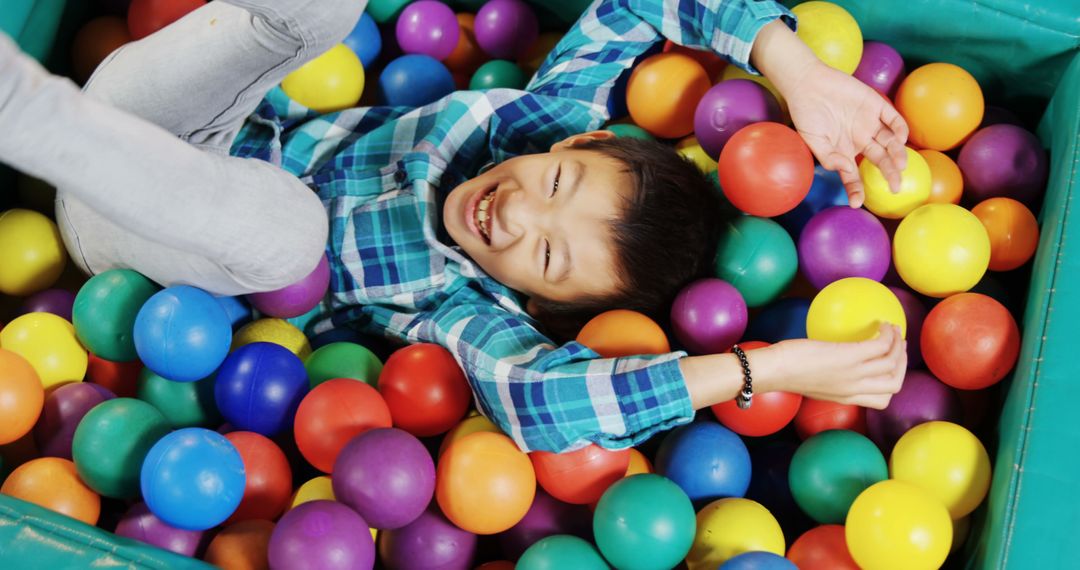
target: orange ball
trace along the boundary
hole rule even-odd
[[[436,484],[436,497],[439,507],[449,520],[462,529],[475,534],[494,534],[509,529],[523,518],[532,504],[536,491],[536,477],[531,461],[508,436],[487,432],[478,432],[465,437],[449,446],[437,465]]]
[[[630,462],[629,450],[608,450],[591,443],[586,447],[575,451],[557,454],[544,451],[536,451],[529,454],[539,485],[553,497],[561,501],[573,504],[587,504],[597,501],[607,488],[626,475]]]
[[[127,23],[124,19],[113,16],[102,16],[88,21],[74,36],[72,46],[72,66],[73,76],[79,83],[83,83],[88,79],[99,64],[112,52],[132,40]]]
[[[439,448],[437,457],[440,458],[452,443],[474,433],[482,431],[502,434],[503,432],[492,422],[485,417],[477,414],[464,419],[444,436]]]
[[[985,102],[981,88],[973,76],[961,67],[946,63],[931,63],[915,69],[901,82],[895,97],[895,106],[908,123],[910,130],[909,141],[919,148],[943,151],[953,149],[967,139],[979,126],[983,118]]]
[[[487,55],[479,46],[474,34],[475,15],[470,13],[458,13],[456,18],[461,30],[457,44],[449,56],[442,61],[451,72],[469,77],[484,63],[490,59]],[[464,84],[468,85],[468,79]]]
[[[844,525],[831,524],[818,526],[803,533],[791,546],[786,557],[801,570],[860,570],[848,550]]]
[[[334,462],[344,446],[354,437],[368,430],[376,428],[388,428],[392,426],[391,412],[380,393],[365,382],[349,378],[337,378],[321,383],[305,395],[297,409],[294,421],[294,431],[296,443],[301,454],[311,465],[326,473],[332,473]]]
[[[0,445],[4,445],[15,441],[27,434],[33,428],[39,417],[44,404],[44,388],[34,368],[21,356],[13,352],[0,348],[0,419]]]
[[[635,311],[620,309],[603,312],[592,319],[579,331],[576,341],[592,349],[605,358],[609,358],[645,354],[662,354],[670,352],[670,345],[662,328],[654,321],[645,315]]]
[[[285,454],[276,443],[261,434],[245,431],[235,431],[224,435],[235,447],[241,457],[246,478],[244,492],[240,503],[236,510],[225,522],[227,524],[254,519],[274,520],[289,506],[292,490],[292,472]]]
[[[463,371],[449,351],[439,345],[428,343],[421,343],[402,348],[394,352],[385,363],[378,379],[378,387],[391,413],[393,425],[418,437],[428,437],[444,433],[454,427],[465,416],[472,401],[472,393]]]
[[[204,561],[226,570],[261,570],[269,567],[268,554],[269,541],[275,525],[267,520],[254,519],[238,522],[230,525],[218,532],[205,551]]]
[[[959,204],[963,189],[963,179],[961,171],[955,161],[937,150],[924,150],[917,151],[926,161],[931,173],[931,189],[927,203],[944,203]]]
[[[961,390],[977,390],[996,384],[1011,370],[1017,361],[1021,340],[1019,330],[1014,318],[1004,306],[991,297],[976,293],[960,293],[944,299],[931,310],[924,321],[921,333],[920,344],[924,361],[932,374],[948,385]]]
[[[833,429],[841,429],[854,431],[865,435],[867,432],[865,412],[865,408],[851,404],[845,404],[809,398],[804,398],[794,421],[797,433],[801,439],[806,439],[820,432]]]
[[[749,214],[764,217],[774,217],[794,209],[808,194],[814,179],[814,161],[811,151],[798,133],[789,127],[773,122],[759,122],[743,127],[731,137],[721,152],[718,163],[718,175],[721,189],[733,206]]]
[[[689,56],[702,65],[706,72],[708,77],[718,80],[726,67],[727,63],[723,58],[716,53],[710,50],[700,50],[676,44],[670,40],[666,40],[663,49],[663,53],[678,53]]]
[[[127,21],[132,38],[137,40],[147,36],[163,28],[205,4],[207,0],[132,0],[129,6]]]
[[[516,565],[512,562],[503,560],[495,561],[487,562],[476,567],[475,570],[514,570]]]
[[[734,399],[711,406],[714,415],[724,426],[743,436],[759,437],[776,433],[788,425],[795,417],[803,400],[802,396],[794,393],[777,391],[754,394],[752,407],[743,411]],[[741,348],[747,352],[769,346],[769,343],[758,341],[740,343]]]
[[[54,457],[45,457],[32,460],[16,468],[8,477],[0,488],[1,493],[32,503],[70,517],[90,525],[96,525],[100,512],[100,497],[79,479],[73,461]]]
[[[556,46],[563,36],[562,32],[546,32],[539,35],[537,41],[518,59],[517,63],[526,74],[531,76],[539,69],[549,54]]]
[[[672,52],[659,54],[649,57],[634,68],[627,86],[627,106],[634,123],[656,136],[663,138],[681,138],[693,132],[693,119],[698,103],[711,86],[711,82],[704,68],[692,58],[686,55]]]
[[[972,212],[982,223],[986,229],[990,240],[990,256],[989,269],[995,271],[1009,271],[1017,268],[1025,263],[1034,255],[1039,239],[1039,229],[1037,220],[1030,210],[1022,203],[1013,199],[1004,197],[996,197],[985,200],[973,208]]]
[[[629,477],[638,474],[646,474],[653,473],[654,469],[652,464],[645,455],[636,449],[629,449],[630,456],[629,465],[626,472],[625,477]]]

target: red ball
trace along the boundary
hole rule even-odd
[[[590,504],[598,500],[607,488],[624,477],[630,464],[630,449],[608,450],[593,444],[572,452],[558,454],[544,451],[536,451],[529,454],[536,474],[537,482],[553,497],[564,502],[574,504]]]
[[[1007,309],[992,297],[976,293],[962,293],[950,297],[937,304],[928,314],[923,325],[920,344],[924,360],[931,372],[943,382],[957,389],[968,390],[982,389],[997,383],[1014,367],[1018,357],[1021,337],[1017,324]]]
[[[190,12],[206,4],[206,0],[132,0],[128,12],[128,26],[133,40],[137,40],[147,36],[174,22]]]
[[[749,214],[764,217],[774,217],[792,210],[807,196],[813,181],[814,171],[814,160],[811,152],[799,134],[789,127],[773,122],[760,122],[746,126],[734,134],[721,152],[718,165],[719,182],[725,195],[734,206]]]
[[[223,523],[227,525],[241,521],[255,519],[275,520],[289,504],[292,491],[292,472],[285,454],[275,443],[266,437],[257,433],[245,431],[235,431],[224,435],[237,449],[243,462],[246,480],[243,496],[237,510]]]
[[[449,351],[438,345],[423,343],[409,346],[395,351],[386,362],[379,377],[378,388],[387,403],[395,426],[419,437],[434,436],[450,430],[466,415],[472,399],[472,392],[462,370]]]
[[[777,392],[758,393],[753,396],[751,409],[741,410],[734,399],[711,406],[714,414],[723,425],[740,435],[749,436],[763,436],[775,433],[787,426],[795,417],[803,400],[802,395],[786,392]],[[740,348],[747,352],[770,345],[769,343],[757,341],[739,343]]]
[[[326,473],[332,473],[334,462],[343,447],[355,436],[373,428],[389,428],[392,424],[391,413],[385,401],[376,389],[364,382],[349,378],[338,378],[321,383],[309,392],[300,403],[294,421],[295,440],[300,453],[313,466]]]
[[[851,404],[845,404],[809,398],[804,398],[794,421],[797,433],[804,440],[820,432],[833,429],[851,430],[865,435],[867,432],[865,408]]]
[[[144,366],[141,361],[121,362],[116,362],[103,359],[91,353],[88,358],[88,365],[86,375],[86,380],[107,388],[118,397],[137,398],[139,375]]]
[[[843,525],[832,524],[819,526],[804,533],[793,543],[788,552],[787,558],[801,570],[859,570],[859,566],[854,561],[848,549],[845,536],[845,530]]]

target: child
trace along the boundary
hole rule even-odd
[[[578,343],[554,344],[543,330],[568,331],[602,310],[621,307],[661,316],[682,285],[707,271],[720,217],[711,183],[665,145],[616,138],[599,128],[609,117],[610,90],[622,73],[665,36],[680,44],[717,50],[737,65],[766,73],[787,100],[794,123],[823,166],[840,172],[855,207],[863,202],[854,157],[859,152],[880,166],[897,188],[907,131],[896,111],[870,88],[822,64],[791,31],[792,15],[772,0],[701,0],[697,3],[650,0],[598,0],[564,38],[524,91],[458,92],[424,108],[362,108],[318,117],[272,90],[285,75],[341,40],[361,15],[363,0],[217,0],[146,39],[127,45],[106,59],[81,93],[69,81],[51,76],[0,37],[0,160],[57,186],[57,222],[74,261],[90,274],[117,267],[133,268],[164,285],[191,284],[226,296],[279,288],[306,276],[325,252],[332,263],[330,313],[317,329],[351,326],[410,342],[435,342],[447,348],[466,371],[480,410],[526,450],[564,451],[592,443],[611,448],[631,447],[661,430],[691,421],[695,410],[734,398],[745,381],[741,362],[731,353],[688,357],[683,353],[604,359]],[[848,345],[793,339],[749,354],[753,391],[786,390],[812,397],[881,408],[899,388],[906,365],[905,344],[894,327],[884,325],[877,339]]]

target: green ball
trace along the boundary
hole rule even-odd
[[[596,506],[593,522],[594,535],[600,551],[613,566],[624,570],[669,569],[675,567],[687,554],[692,546],[696,529],[695,511],[686,493],[671,480],[656,474],[639,474],[618,481],[606,490]]]
[[[216,427],[222,420],[215,401],[214,384],[214,376],[193,382],[181,382],[169,380],[144,367],[139,376],[137,397],[153,406],[164,415],[174,429],[189,427]]]
[[[311,389],[329,379],[340,378],[350,378],[363,381],[377,388],[379,376],[382,370],[382,363],[377,356],[364,346],[349,342],[337,342],[325,345],[316,350],[306,359],[305,364],[309,379]]]
[[[653,136],[642,128],[632,124],[611,124],[604,128],[614,133],[617,137],[634,138],[645,140],[656,140]]]
[[[132,398],[115,398],[98,404],[85,415],[76,428],[72,443],[72,454],[78,475],[91,489],[104,496],[124,499],[137,497],[140,493],[140,474],[143,461],[153,445],[171,431],[169,421],[152,404]]]
[[[774,220],[753,216],[738,216],[722,231],[714,262],[714,275],[732,284],[742,295],[748,307],[762,306],[778,298],[788,287],[794,278],[798,268],[798,255],[793,241],[787,231]]]
[[[803,442],[793,456],[789,470],[789,483],[792,495],[801,509],[818,522],[824,524],[843,524],[851,505],[859,494],[872,485],[888,478],[887,464],[880,450],[870,439],[856,432],[848,430],[829,430],[815,435]]]
[[[604,559],[592,544],[578,537],[569,535],[550,535],[536,542],[523,553],[515,566],[515,570],[560,570],[571,568],[578,570],[606,570],[610,568]]]
[[[128,269],[113,269],[101,273],[89,279],[78,292],[73,305],[72,318],[77,338],[93,354],[106,360],[117,362],[129,362],[137,359],[133,333],[135,318],[145,302],[158,291],[159,287],[143,275]]]
[[[386,24],[397,18],[401,11],[413,0],[371,0],[368,4],[366,10],[369,15],[379,24]]]
[[[524,88],[528,79],[520,68],[512,62],[504,60],[492,60],[480,66],[470,79],[469,90],[481,90],[501,88],[518,89]]]

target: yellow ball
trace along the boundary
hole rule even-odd
[[[901,219],[929,200],[932,185],[931,172],[928,164],[922,155],[910,148],[906,148],[907,158],[907,166],[901,173],[901,187],[899,192],[894,194],[890,189],[888,183],[878,167],[869,160],[863,160],[858,168],[865,188],[865,207],[880,218]]]
[[[37,373],[46,390],[63,384],[83,381],[88,365],[88,353],[76,338],[74,327],[69,321],[50,313],[36,312],[23,315],[11,321],[0,332],[0,347],[18,354],[28,361]]]
[[[988,492],[991,478],[991,466],[988,454],[983,445],[975,435],[963,427],[953,423],[941,421],[933,421],[918,425],[904,434],[893,449],[890,459],[891,478],[919,486],[945,505],[953,519],[959,519],[971,513],[983,500]]]
[[[649,474],[654,472],[654,468],[648,459],[641,452],[634,448],[629,448],[630,460],[625,476],[628,477],[639,474]]]
[[[242,346],[256,342],[267,342],[277,344],[289,350],[295,354],[302,360],[306,359],[312,351],[309,341],[301,331],[290,323],[282,319],[274,318],[263,318],[252,322],[244,326],[233,335],[231,350],[235,350]]]
[[[969,211],[957,205],[936,203],[921,206],[906,217],[898,226],[893,241],[893,261],[899,275],[908,286],[925,295],[942,298],[968,290],[979,282],[988,268],[991,251],[990,239],[981,221]]]
[[[675,147],[678,153],[695,164],[701,172],[706,173],[715,171],[718,167],[717,160],[710,156],[701,146],[696,136],[689,136],[679,141]]]
[[[902,336],[906,335],[906,318],[900,301],[885,285],[866,278],[854,277],[838,280],[828,285],[817,294],[811,304],[807,317],[807,331],[809,339],[834,342],[854,342],[872,339],[878,335],[881,322],[887,322],[899,326]]]
[[[323,113],[333,112],[355,106],[359,101],[364,87],[365,79],[364,70],[359,59],[353,51],[343,44],[338,44],[285,77],[281,84],[282,89],[290,98],[311,109]]]
[[[780,525],[767,509],[755,501],[743,498],[727,498],[714,501],[697,513],[697,529],[693,544],[686,560],[690,570],[713,570],[732,557],[751,551],[764,551],[783,556],[786,548],[785,539]]]
[[[734,65],[726,65],[717,82],[724,81],[731,79],[744,79],[753,81],[764,87],[775,97],[779,104],[784,117],[787,117],[788,109],[786,101],[775,86],[767,78],[762,75],[752,75],[740,68]]]
[[[54,284],[63,272],[67,259],[67,254],[56,224],[43,214],[27,209],[12,209],[0,213],[0,293],[15,296],[26,296],[48,288]]]
[[[798,19],[797,36],[805,42],[820,60],[828,65],[851,75],[855,71],[862,57],[863,45],[863,37],[856,21],[846,10],[833,3],[820,1],[812,1],[795,6],[792,11]]]
[[[855,499],[848,513],[845,524],[846,543],[855,562],[865,570],[936,570],[944,563],[952,543],[952,523],[945,506],[921,489],[903,481],[885,480],[870,486]]]
[[[289,506],[289,510],[307,502],[318,500],[336,500],[332,487],[332,482],[330,476],[317,476],[303,483],[295,492]]]
[[[445,435],[439,449],[438,456],[441,457],[449,445],[467,436],[478,432],[503,433],[497,426],[485,417],[477,414],[467,417]]]

